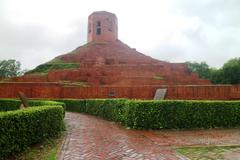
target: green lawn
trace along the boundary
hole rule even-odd
[[[224,160],[225,155],[230,153],[239,153],[240,151],[240,146],[213,146],[209,147],[187,147],[175,149],[178,150],[176,151],[183,155],[192,160]]]
[[[62,135],[56,138],[49,139],[44,141],[44,142],[34,145],[29,148],[24,152],[16,155],[8,159],[11,160],[56,160],[62,144],[64,139],[64,135],[62,133]]]

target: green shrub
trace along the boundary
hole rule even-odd
[[[43,106],[62,106],[64,110],[63,114],[65,115],[66,106],[65,103],[53,101],[45,100],[31,100],[29,101],[29,105],[30,107]]]
[[[240,126],[240,102],[220,101],[131,101],[129,105],[129,111],[127,121],[127,125],[134,128],[149,129],[159,129],[164,128],[168,129],[187,128],[203,128],[226,127],[236,127]]]
[[[115,121],[122,122],[124,118],[124,113],[126,106],[126,99],[96,99],[80,100],[68,99],[64,99],[62,100],[58,100],[56,101],[62,102],[66,104],[66,109],[67,111],[76,112],[85,113],[93,115],[100,116],[106,119]]]
[[[129,127],[137,129],[170,129],[193,128],[203,128],[226,127],[240,127],[240,101],[184,101],[176,100],[156,101],[150,100],[152,101],[129,100],[123,99],[90,99],[88,100],[60,100],[65,103],[67,111],[78,112],[85,113],[101,117],[109,120],[121,122],[122,123]]]
[[[125,121],[124,120],[125,113],[123,112],[127,109],[124,109],[127,107],[125,102],[127,101],[123,99],[99,99],[95,100],[93,99],[89,99],[91,100],[86,100],[86,106],[85,113],[91,114],[94,115],[99,116],[106,119],[121,122]]]
[[[11,111],[15,110],[20,109],[21,101],[16,99],[0,99],[0,112],[3,111]],[[66,107],[64,103],[54,101],[40,100],[31,100],[29,101],[29,105],[30,107],[41,106],[56,106],[61,105],[64,109],[64,114],[65,116],[65,111]]]
[[[81,100],[71,99],[60,99],[62,100],[57,100],[57,102],[61,102],[65,104],[65,107],[67,111],[74,112],[80,112],[80,113],[84,112],[86,103],[86,100],[82,99]]]
[[[20,107],[21,102],[19,100],[13,99],[0,99],[0,112],[3,111],[10,111],[19,109]]]
[[[64,129],[63,118],[63,114],[64,110],[63,110],[62,106],[39,106],[41,107],[36,107],[19,110],[6,112],[0,112],[0,159],[3,159],[10,155],[24,150],[30,145],[41,141],[46,138],[52,137],[57,135]]]

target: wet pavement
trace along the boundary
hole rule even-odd
[[[203,130],[179,131],[170,130],[152,131],[146,131],[132,130],[113,122],[107,121],[97,117],[76,113],[71,113],[67,112],[65,117],[68,128],[68,132],[60,156],[59,160],[189,160],[186,156],[182,155],[175,150],[175,149],[179,147],[208,146],[225,146],[240,145],[240,129],[225,129]],[[234,155],[229,153],[228,157]]]

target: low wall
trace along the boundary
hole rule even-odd
[[[153,99],[156,89],[161,88],[167,88],[167,92],[166,99],[208,99],[231,100],[240,100],[240,85],[195,85],[161,86],[152,86],[130,87],[87,87],[69,86],[65,86],[61,84],[55,83],[0,83],[0,98],[17,98],[19,91],[23,92],[27,97],[32,98],[50,98],[54,99],[63,98],[73,98],[77,99],[94,98],[112,98],[116,97],[120,98],[141,99]]]

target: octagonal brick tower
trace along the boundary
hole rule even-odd
[[[93,42],[91,41],[100,42],[105,41],[112,42],[117,40],[118,38],[118,24],[116,15],[112,13],[104,11],[96,11],[98,12],[93,12],[88,18],[88,42]]]

